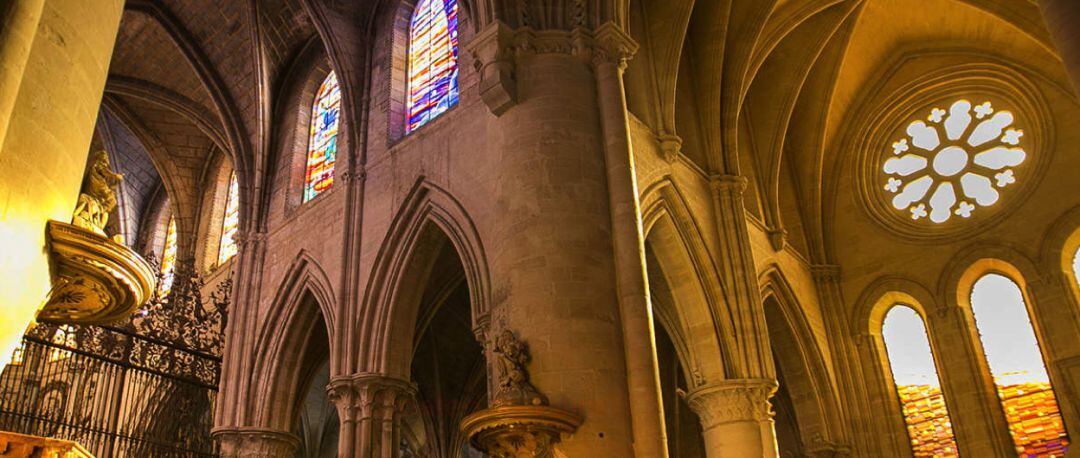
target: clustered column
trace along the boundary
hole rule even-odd
[[[746,224],[743,195],[747,182],[746,177],[724,174],[710,176],[710,181],[721,244],[721,275],[725,288],[727,305],[737,347],[730,350],[726,368],[727,380],[713,382],[698,388],[688,394],[688,401],[702,420],[707,450],[734,456],[776,456],[776,441],[769,400],[777,387],[761,297]]]
[[[336,377],[331,380],[328,389],[330,399],[337,407],[340,421],[339,456],[353,456],[363,458],[373,457],[392,458],[399,456],[401,436],[401,421],[406,408],[415,398],[417,388],[409,381],[377,374],[359,374],[357,375]]]

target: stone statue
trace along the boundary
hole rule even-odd
[[[493,349],[494,363],[498,372],[498,385],[492,407],[534,405],[548,405],[548,400],[529,383],[525,365],[528,360],[527,348],[524,343],[518,340],[511,330],[503,330],[501,334],[496,338]]]
[[[72,224],[104,236],[109,215],[117,205],[117,198],[113,188],[121,182],[123,175],[111,171],[108,155],[104,150],[98,150],[91,158],[91,165],[81,191],[73,217]]]

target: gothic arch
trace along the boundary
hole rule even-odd
[[[766,268],[759,276],[765,312],[776,365],[784,367],[792,399],[804,451],[811,452],[815,446],[847,442],[844,437],[844,421],[831,376],[815,335],[798,301],[790,284],[778,266],[774,264]]]
[[[373,272],[363,297],[361,311],[354,324],[359,331],[358,338],[353,342],[349,357],[359,357],[357,361],[347,365],[356,372],[373,372],[408,379],[413,343],[414,324],[422,291],[406,286],[424,284],[438,248],[444,241],[452,244],[464,269],[474,328],[486,322],[490,308],[490,278],[481,238],[466,211],[447,191],[420,176],[391,224],[386,238],[376,257]],[[360,348],[361,342],[365,343],[365,348]]]
[[[857,302],[852,318],[850,331],[854,336],[867,335],[879,335],[885,314],[893,304],[900,304],[912,307],[923,316],[941,309],[933,294],[928,288],[913,280],[906,278],[890,276],[877,279],[864,289]]]
[[[266,325],[259,334],[254,347],[257,351],[252,372],[252,384],[269,388],[261,391],[250,407],[255,423],[279,431],[289,431],[296,413],[294,409],[302,381],[300,375],[304,357],[314,343],[312,337],[319,322],[324,323],[332,375],[339,366],[340,356],[334,343],[334,332],[338,329],[333,289],[325,272],[306,252],[301,251],[295,258],[272,300],[269,313],[265,320]]]
[[[712,259],[689,210],[674,184],[667,178],[646,189],[642,200],[645,241],[656,258],[673,296],[674,304],[654,303],[656,315],[672,338],[687,371],[686,378],[691,388],[725,378],[725,369],[732,357],[726,353],[736,347],[727,319],[729,315],[723,302],[724,295],[714,270],[709,268]]]

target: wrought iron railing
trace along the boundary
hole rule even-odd
[[[157,298],[122,324],[114,326],[77,326],[41,323],[26,334],[10,365],[0,371],[0,430],[76,441],[98,457],[216,457],[215,445],[210,435],[221,362],[221,337],[230,281],[226,280],[204,305],[199,279],[184,281],[167,296]]]

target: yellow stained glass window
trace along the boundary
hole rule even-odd
[[[218,265],[223,264],[234,256],[238,250],[236,240],[235,240],[238,227],[239,212],[238,211],[238,185],[235,172],[232,172],[229,179],[225,204],[225,211],[223,219],[221,235],[219,242]]]
[[[898,305],[890,309],[884,320],[882,332],[893,377],[900,401],[912,448],[914,457],[950,457],[958,454],[949,414],[944,398],[925,326],[920,315],[910,307]]]
[[[161,294],[167,294],[171,289],[174,279],[177,250],[176,237],[176,226],[175,217],[170,217],[163,246],[161,262],[160,264],[161,278],[158,288]]]
[[[998,395],[1003,407],[1017,453],[1026,457],[1063,457],[1069,444],[1063,421],[1021,290],[1012,280],[1002,275],[991,273],[983,276],[976,281],[971,292],[971,305],[985,356],[996,385]]]

